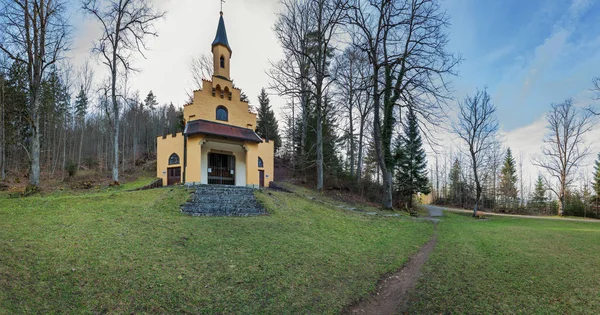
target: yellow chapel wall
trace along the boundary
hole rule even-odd
[[[202,90],[198,90],[194,92],[194,100],[192,104],[184,106],[184,117],[187,121],[191,121],[199,119],[246,128],[254,130],[256,127],[256,114],[249,112],[249,106],[247,102],[240,101],[241,90],[231,87],[231,82],[219,78],[213,77],[213,82],[208,81],[204,81]],[[224,106],[228,112],[228,121],[221,121],[216,119],[216,110],[218,106]],[[227,93],[223,93],[223,98],[221,98],[220,92],[216,92],[215,96],[212,95],[212,86],[219,87],[223,90],[227,90],[232,93],[232,98],[229,100]]]
[[[182,133],[178,133],[173,136],[169,134],[163,140],[163,137],[157,137],[157,178],[161,178],[163,181],[163,186],[167,186],[167,168],[176,167],[181,167],[181,180],[183,181],[184,143],[184,137]],[[179,157],[179,164],[171,165],[168,164],[169,158],[175,152]]]
[[[266,142],[264,139],[263,142],[258,144],[258,155],[262,158],[263,162],[264,168],[259,168],[265,170],[265,187],[268,187],[271,181],[275,180],[274,175],[274,141]]]
[[[202,177],[201,163],[202,149],[202,144],[206,135],[192,135],[188,136],[187,153],[186,183],[201,183]]]
[[[268,187],[270,182],[274,180],[274,141],[266,142],[261,143],[246,143],[246,147],[248,148],[246,159],[247,180],[246,181],[248,186],[259,187],[260,183],[259,174],[259,170],[264,170],[265,175],[265,179],[264,183],[265,187]],[[262,158],[264,167],[260,168],[258,166],[258,157]]]

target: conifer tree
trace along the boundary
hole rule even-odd
[[[256,132],[259,136],[270,141],[275,141],[275,152],[279,149],[281,145],[281,141],[278,130],[278,123],[275,117],[274,111],[272,110],[270,105],[270,101],[266,92],[264,88],[263,88],[258,98],[260,106],[258,112]]]
[[[540,210],[545,209],[547,200],[546,195],[546,189],[541,175],[538,175],[538,178],[536,182],[535,187],[534,193],[531,199],[532,206],[537,209]]]
[[[463,185],[460,180],[461,168],[459,160],[456,158],[452,165],[449,176],[450,184],[450,197],[452,202],[458,201],[461,194],[462,189]]]
[[[502,195],[505,202],[509,200],[513,200],[517,198],[517,190],[516,185],[517,179],[516,172],[515,161],[512,155],[512,152],[510,148],[508,148],[506,154],[504,162],[501,170],[500,183],[500,191]]]
[[[412,210],[412,203],[413,195],[417,193],[423,193],[427,194],[431,191],[429,184],[427,173],[427,164],[425,151],[422,147],[423,145],[419,130],[417,118],[412,108],[409,108],[403,135],[399,136],[396,142],[396,179],[398,191],[401,195],[408,198],[408,208]]]

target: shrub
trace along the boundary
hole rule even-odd
[[[84,165],[90,169],[96,168],[98,165],[98,160],[93,157],[88,157],[84,158]]]
[[[72,161],[68,161],[66,164],[65,168],[68,173],[69,177],[73,177],[76,173],[78,168],[76,163]]]

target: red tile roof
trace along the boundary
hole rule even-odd
[[[184,134],[187,135],[202,134],[225,137],[226,138],[238,140],[249,141],[261,143],[262,139],[251,129],[243,128],[235,126],[203,120],[194,120],[187,123],[185,129]]]

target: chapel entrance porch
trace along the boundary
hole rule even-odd
[[[207,174],[208,184],[225,185],[235,185],[235,156],[233,155],[214,153],[208,153],[208,165]]]

